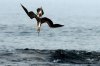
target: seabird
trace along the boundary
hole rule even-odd
[[[61,24],[55,24],[48,18],[47,17],[41,17],[44,13],[42,8],[39,8],[37,9],[37,15],[33,11],[28,12],[28,10],[22,4],[21,5],[24,10],[28,16],[32,19],[35,18],[37,20],[37,31],[38,31],[38,34],[40,32],[41,24],[46,23],[49,25],[49,27],[51,27],[51,28],[58,28],[58,27],[61,27],[65,25],[61,25]],[[40,11],[42,11],[40,12]],[[40,17],[41,17],[41,18]]]

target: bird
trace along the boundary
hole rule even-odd
[[[63,27],[65,25],[58,24],[54,24],[52,20],[46,17],[42,17],[42,16],[44,13],[42,8],[38,8],[37,10],[37,14],[36,15],[33,11],[29,11],[21,4],[22,7],[26,13],[30,18],[31,19],[35,18],[37,22],[37,30],[39,34],[41,26],[43,23],[47,23],[50,28],[54,28]]]

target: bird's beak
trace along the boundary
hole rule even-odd
[[[40,27],[37,27],[37,31],[40,32]]]
[[[40,27],[38,25],[37,29],[38,37],[40,32]]]

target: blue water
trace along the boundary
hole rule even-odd
[[[20,0],[22,1],[18,0],[14,1],[15,0],[2,0],[4,1],[0,1],[0,48],[5,49],[21,48],[25,48],[44,49],[71,49],[82,50],[86,50],[99,51],[100,49],[100,11],[100,7],[99,0],[78,0],[58,0],[60,1],[52,0],[47,0],[49,1],[43,0]],[[36,21],[35,19],[31,20],[25,13],[21,7],[20,4],[21,3],[29,10],[33,10],[36,14],[36,8],[37,8],[42,6],[44,10],[45,14],[43,15],[49,18],[55,23],[64,24],[65,26],[61,28],[52,29],[50,28],[45,24],[42,25],[42,27],[39,37],[36,30]]]

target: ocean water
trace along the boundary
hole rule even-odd
[[[20,0],[22,1],[18,0],[2,0],[4,1],[0,1],[0,48],[3,49],[16,49],[23,48],[42,49],[66,49],[73,50],[71,49],[77,50],[81,50],[96,51],[100,51],[100,6],[100,1],[98,0],[77,0],[58,0],[60,1],[52,0]],[[36,10],[37,8],[42,6],[42,7],[44,10],[44,16],[42,17],[47,17],[49,18],[55,23],[63,24],[64,26],[64,27],[53,29],[49,28],[47,24],[43,24],[41,30],[39,37],[36,30],[36,20],[34,19],[31,20],[25,13],[22,8],[21,9],[20,3],[24,5],[28,10],[33,11],[36,13]]]

